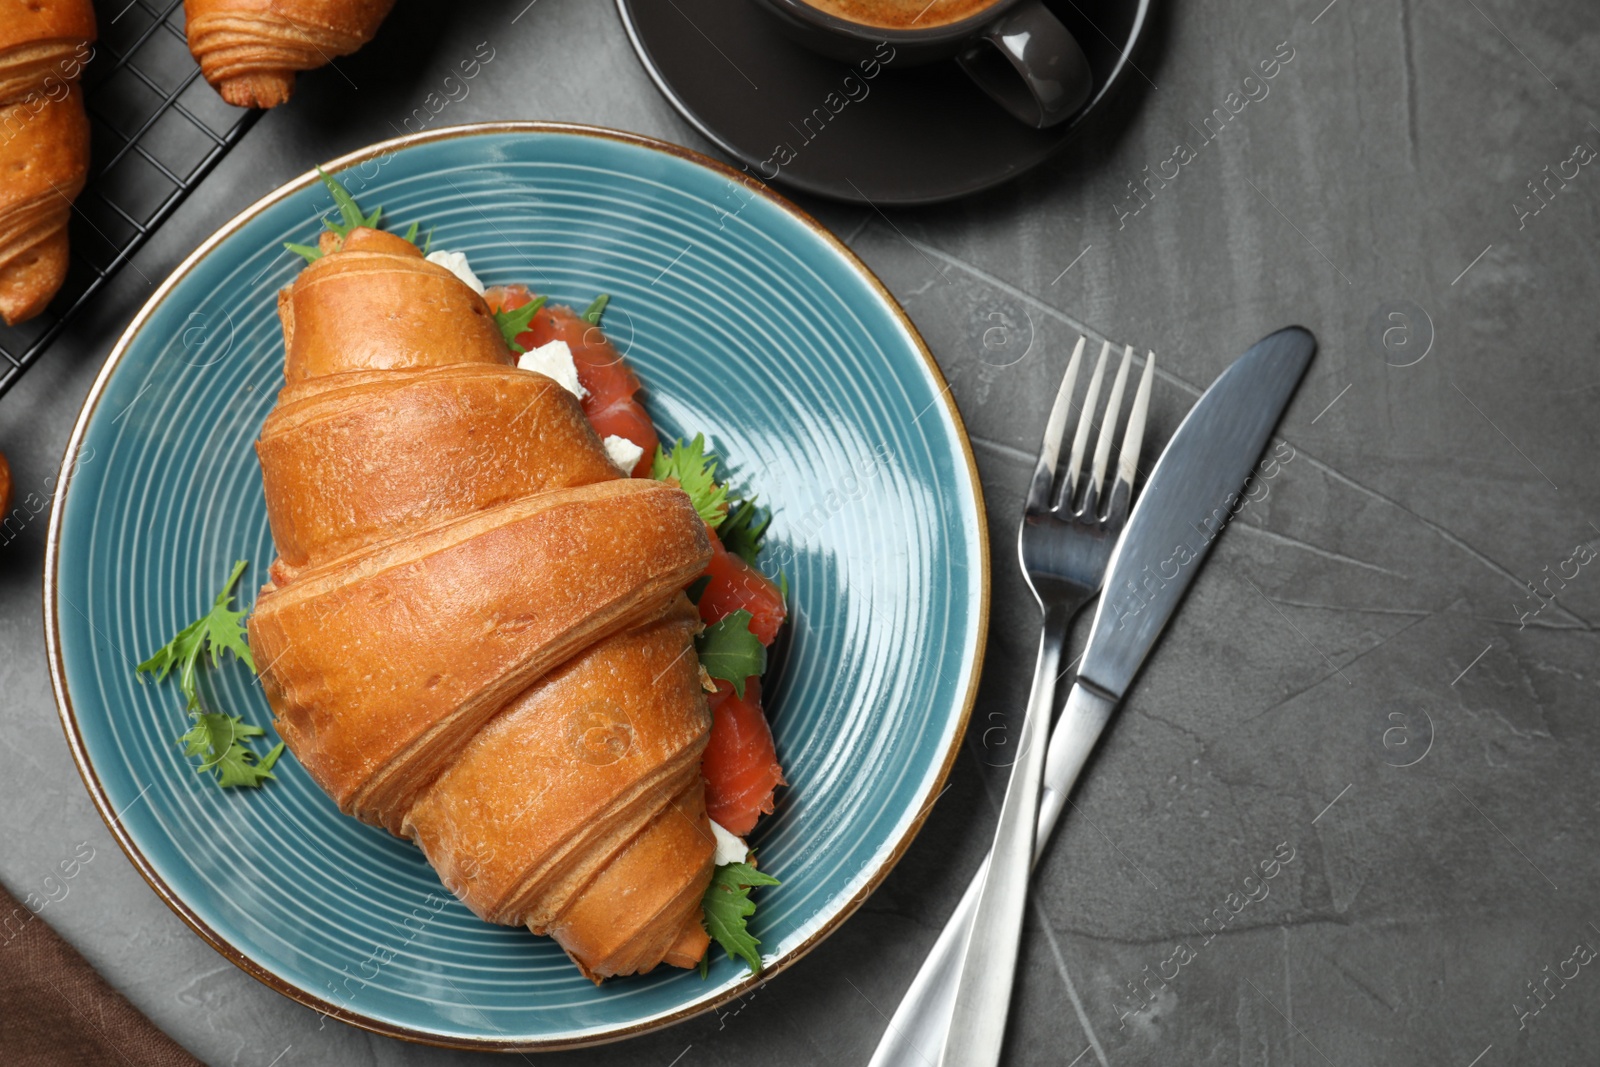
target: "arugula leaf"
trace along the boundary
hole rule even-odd
[[[546,298],[541,296],[513,310],[498,310],[493,313],[494,319],[508,348],[515,354],[523,354],[527,349],[516,341],[516,337],[528,329],[534,317],[546,302]]]
[[[357,227],[377,228],[382,215],[382,207],[375,209],[370,215],[363,213],[354,198],[342,184],[319,167],[317,173],[332,196],[339,211],[340,221],[336,222],[324,214],[322,221],[327,229],[343,238]],[[316,246],[285,242],[284,247],[302,257],[309,263],[314,263],[325,254]],[[420,224],[414,221],[404,236],[406,241],[416,244]],[[421,250],[426,256],[432,235],[431,229]]]
[[[610,294],[599,294],[582,314],[582,319],[591,325],[598,326],[610,299]]]
[[[213,665],[219,664],[223,650],[231,651],[255,673],[256,669],[241,621],[248,612],[244,610],[230,610],[234,587],[247,565],[243,560],[236,562],[226,583],[207,613],[183,629],[148,659],[136,666],[136,673],[152,673],[158,683],[173,669],[178,668],[180,688],[185,696],[188,710],[195,713],[201,710],[197,686],[197,665],[202,652],[209,649]]]
[[[335,223],[325,217],[323,221],[326,227],[343,238],[356,228],[363,227],[376,229],[382,214],[382,207],[375,209],[370,216],[364,215],[353,197],[341,183],[327,174],[318,167],[316,171],[328,189],[340,211],[342,223]]]
[[[754,566],[760,553],[766,532],[772,518],[770,511],[757,508],[754,497],[730,500],[728,518],[718,529],[718,535],[726,549]]]
[[[208,712],[202,707],[198,692],[198,668],[202,656],[209,650],[212,665],[220,663],[223,651],[231,651],[254,672],[255,666],[242,622],[248,611],[231,609],[233,590],[248,563],[238,560],[207,613],[180,631],[169,643],[136,667],[136,674],[151,673],[159,683],[175,668],[193,725],[176,740],[188,757],[202,757],[196,772],[212,772],[219,787],[259,787],[265,780],[275,778],[270,771],[285,749],[282,741],[261,758],[241,741],[264,735],[264,729],[243,722],[240,717]]]
[[[195,768],[198,773],[213,772],[219,788],[242,787],[259,788],[266,780],[275,778],[271,771],[286,746],[280,741],[263,759],[241,743],[243,739],[260,736],[265,732],[262,728],[244,723],[238,716],[202,712],[195,715],[194,725],[176,741],[189,757],[202,756],[202,762]]]
[[[781,885],[778,880],[758,870],[747,861],[718,866],[702,899],[702,905],[708,933],[721,945],[730,958],[743,958],[753,975],[762,971],[762,963],[758,949],[760,942],[747,929],[747,919],[756,912],[756,904],[749,899],[750,888],[759,885]]]
[[[716,481],[718,458],[704,452],[705,443],[703,434],[698,434],[686,445],[681,438],[673,445],[670,453],[658,446],[652,465],[651,475],[655,480],[673,481],[689,495],[700,517],[714,530],[722,524],[728,513],[727,489]]]
[[[740,699],[744,698],[745,684],[748,677],[761,675],[766,670],[766,648],[748,627],[753,616],[748,610],[740,609],[706,628],[696,639],[696,650],[701,664],[712,677],[730,681]]]

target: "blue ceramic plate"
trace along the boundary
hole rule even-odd
[[[377,145],[327,165],[368,208],[382,204],[389,228],[432,227],[434,248],[465,252],[487,284],[521,282],[579,308],[601,291],[613,295],[605,325],[647,385],[647,405],[666,437],[705,432],[741,489],[757,492],[775,513],[764,564],[789,578],[793,623],[768,676],[769,712],[789,785],[752,841],[782,887],[761,890],[754,928],[774,973],[812,948],[856,908],[906,849],[952,763],[976,688],[986,620],[988,577],[982,501],[968,442],[941,375],[909,321],[865,266],[814,221],[763,187],[682,148],[588,127],[512,123],[445,129]],[[103,816],[149,883],[203,938],[260,980],[317,1010],[375,1031],[445,1045],[534,1050],[606,1041],[686,1018],[746,992],[754,980],[714,946],[709,978],[673,968],[593,986],[548,939],[481,922],[447,894],[414,846],[343,816],[287,754],[264,789],[219,791],[173,744],[187,722],[175,683],[138,684],[133,667],[207,606],[236,558],[249,560],[243,604],[273,558],[253,442],[281,384],[282,350],[274,296],[302,266],[282,243],[312,241],[332,199],[311,173],[253,205],[187,258],[142,310],[115,348],[87,400],[68,449],[46,560],[46,623],[55,687],[72,753]],[[231,659],[201,675],[205,703],[267,726],[270,710],[247,668]]]

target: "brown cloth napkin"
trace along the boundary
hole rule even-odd
[[[0,887],[0,1062],[10,1067],[196,1067],[199,1062],[155,1026],[116,991],[42,919]]]

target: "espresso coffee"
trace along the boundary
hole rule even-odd
[[[846,21],[871,27],[898,30],[913,30],[934,28],[967,19],[996,4],[999,0],[803,0],[810,6]]]

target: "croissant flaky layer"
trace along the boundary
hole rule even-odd
[[[404,828],[421,846],[447,885],[483,918],[522,925],[554,935],[594,978],[648,969],[677,947],[681,967],[694,964],[706,948],[699,908],[716,849],[705,809],[700,764],[710,725],[691,648],[699,614],[681,594],[664,616],[601,641],[525,692],[475,738],[411,809]]]
[[[77,81],[95,35],[94,14],[88,0],[34,0],[9,5],[0,18],[0,319],[13,325],[40,313],[64,282],[68,266],[68,225],[73,200],[85,185],[89,159],[89,127]]]
[[[298,569],[323,563],[408,530],[444,521],[540,492],[614,479],[619,476],[573,395],[545,376],[496,365],[461,364],[427,369],[347,373],[316,379],[324,388],[307,396],[291,388],[264,424],[257,448],[268,493],[269,520],[280,556],[273,575],[281,582]]]
[[[660,483],[619,479],[524,498],[302,574],[287,587],[262,594],[250,621],[251,648],[259,660],[273,665],[262,678],[282,736],[317,781],[350,814],[398,832],[411,799],[521,690],[593,642],[630,624],[659,614],[710,559],[708,535],[687,521],[694,508],[682,492]]]
[[[69,93],[71,84],[77,80],[90,52],[88,44],[94,37],[94,25],[92,17],[86,21],[75,19],[68,25],[39,27],[37,37],[16,36],[16,25],[10,26],[8,36],[23,43],[7,48],[0,58],[0,101],[15,102],[35,94],[46,99],[62,99]],[[7,30],[0,27],[0,34],[7,34]]]
[[[184,0],[189,48],[201,66],[203,75],[228,103],[242,107],[272,108],[288,100],[292,93],[296,72],[318,68],[357,50],[373,38],[394,0]]]
[[[413,244],[391,234],[360,227],[336,251],[307,266],[292,286],[280,292],[278,308],[286,343],[286,379],[291,387],[333,374],[357,370],[397,370],[467,363],[507,366],[513,361],[484,299],[440,265],[427,262]]]

